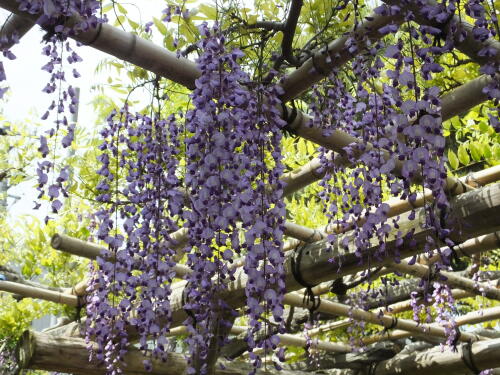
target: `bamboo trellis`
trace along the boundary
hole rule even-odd
[[[456,197],[452,199],[452,208],[463,227],[451,235],[458,244],[455,250],[458,256],[468,256],[499,248],[500,208],[500,184],[481,187],[500,180],[500,166],[474,174],[473,179],[448,176],[446,186],[448,192]],[[94,30],[78,34],[76,40],[192,89],[199,72],[195,64],[145,40],[104,23]],[[403,356],[399,355],[378,364],[370,370],[370,374],[416,373],[423,370],[428,374],[440,374],[444,371],[467,373],[471,365],[463,358],[469,356],[478,370],[500,367],[500,357],[492,354],[500,350],[500,340],[487,338],[463,331],[457,340],[467,343],[460,347],[461,353],[443,353],[433,350]],[[26,333],[19,349],[19,356],[22,367],[85,374],[105,374],[100,364],[87,361],[86,343],[80,337],[79,323],[53,329],[51,334]],[[312,285],[365,271],[366,266],[360,266],[352,252],[343,253],[338,246],[332,255],[343,262],[342,272],[332,269],[330,261],[332,254],[325,251],[325,235],[331,231],[350,241],[349,249],[353,249],[351,225],[315,230],[287,222],[285,234],[292,238],[286,247],[292,249],[302,242],[307,242],[299,269],[304,279]],[[362,339],[366,344],[383,340],[410,337],[446,337],[445,329],[437,324],[420,324],[391,315],[410,308],[407,301],[376,311],[367,311],[324,299],[317,311],[351,319],[333,322],[310,332],[311,336],[349,324],[353,320],[365,321],[390,329],[387,334]],[[291,101],[321,79],[334,68],[339,68],[354,57],[345,46],[350,37],[346,34],[319,50],[282,82],[284,102]],[[481,76],[457,88],[441,98],[441,113],[443,121],[468,110],[487,99],[483,89],[492,81],[491,77]],[[361,141],[338,130],[328,137],[324,137],[321,129],[306,126],[311,120],[306,114],[299,112],[289,127],[297,135],[330,149],[336,163],[348,163],[343,156],[345,146]],[[64,292],[4,281],[0,281],[0,290],[73,306],[81,306],[87,287],[85,280]],[[419,254],[429,232],[421,226],[424,209],[416,209],[418,221],[408,220],[408,211],[422,206],[432,195],[425,191],[413,202],[391,199],[389,217],[401,215],[403,219],[400,226],[405,229],[415,229],[416,248],[403,250],[400,255],[407,257]],[[471,36],[472,25],[456,18],[460,30],[470,30],[466,37],[457,41],[454,47],[479,64],[500,60],[500,43],[492,38],[480,43]],[[449,272],[441,272],[450,286],[461,288],[452,291],[457,299],[479,294],[487,298],[500,299],[499,289],[475,282]],[[301,168],[284,175],[285,195],[289,195],[322,178],[319,159],[314,159]],[[0,0],[0,6],[14,13],[3,28],[1,37],[10,37],[15,31],[20,38],[32,27],[37,16],[20,12],[16,0]],[[97,245],[60,235],[53,238],[53,248],[94,260],[103,250]],[[361,35],[371,42],[383,37],[379,31],[383,26],[404,21],[401,16],[372,15],[349,35]],[[375,277],[389,273],[393,269],[421,277],[428,276],[430,265],[438,259],[439,255],[427,260],[427,265],[410,265],[406,260],[396,265],[388,258],[372,262],[371,266],[386,266]],[[297,307],[308,307],[303,294],[296,292],[302,288],[292,275],[290,262],[294,254],[291,250],[286,257],[286,288],[285,303]],[[186,317],[182,295],[186,283],[181,281],[173,285],[172,306],[173,312],[172,333],[184,334],[182,323]],[[236,280],[227,284],[227,292],[222,296],[234,309],[244,306],[244,286],[247,280],[242,268],[238,268],[235,274]],[[159,361],[154,362],[152,374],[182,375],[186,368],[186,360],[175,354],[169,354],[168,367]],[[457,326],[500,319],[500,309],[492,308],[458,317]],[[126,374],[143,374],[142,361],[145,356],[139,351],[132,348],[126,357]],[[334,352],[348,352],[353,349],[348,344],[322,341],[317,341],[317,349]],[[305,346],[306,338],[299,335],[281,334],[282,345]],[[233,363],[224,371],[214,367],[213,374],[241,374],[248,370],[244,364]],[[180,253],[187,240],[187,230],[182,229],[170,236]],[[445,25],[433,23],[417,15],[416,22],[441,28],[444,35],[458,32]],[[175,271],[179,277],[191,272],[185,265],[177,264]],[[487,46],[498,52],[494,57],[483,56],[479,51]],[[327,284],[321,284],[314,289],[317,295],[328,291]],[[61,353],[74,359],[70,365],[59,360]],[[233,326],[232,334],[241,334],[247,328]],[[351,370],[332,370],[330,374],[353,374]],[[294,370],[286,370],[280,374],[299,375],[304,373]],[[383,0],[388,4],[401,5],[400,0]],[[395,247],[395,238],[387,242],[388,250]],[[374,244],[369,250],[373,254],[378,246]],[[401,164],[396,162],[396,172],[401,171]],[[274,369],[263,373],[275,374]],[[64,332],[64,336],[57,336],[57,332]]]

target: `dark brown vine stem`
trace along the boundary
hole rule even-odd
[[[221,32],[225,35],[234,32],[241,28],[248,30],[255,30],[254,32],[268,31],[273,32],[283,31],[285,27],[285,23],[270,21],[258,21],[254,23],[250,24],[245,20],[234,15],[233,16],[238,22],[238,24],[231,26]],[[181,53],[181,56],[185,57],[198,49],[198,41],[186,47]]]
[[[283,37],[281,47],[282,52],[280,57],[276,61],[274,65],[274,69],[278,70],[283,62],[286,61],[295,66],[299,65],[298,61],[293,54],[292,45],[298,21],[301,11],[303,4],[303,0],[292,0],[292,1],[289,13],[283,29]]]

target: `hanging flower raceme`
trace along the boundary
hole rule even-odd
[[[175,277],[175,251],[170,234],[178,229],[176,222],[182,214],[183,196],[179,189],[180,183],[178,176],[179,132],[180,128],[173,114],[165,121],[156,116],[152,118],[141,114],[131,115],[126,105],[119,113],[113,112],[108,118],[108,125],[101,133],[104,139],[100,148],[103,152],[99,158],[102,166],[98,173],[103,177],[97,188],[101,193],[98,199],[105,207],[96,214],[101,222],[97,237],[108,244],[109,250],[99,258],[97,268],[93,274],[87,308],[88,318],[87,338],[98,343],[97,359],[105,362],[109,373],[120,372],[120,364],[129,342],[127,329],[134,329],[140,340],[140,347],[149,357],[165,359],[168,344],[167,335],[171,318],[170,299],[172,281]],[[149,360],[145,360],[145,368],[150,366]]]
[[[202,363],[207,356],[211,340],[225,341],[222,327],[229,324],[234,312],[220,298],[235,271],[230,266],[235,256],[246,253],[245,270],[249,278],[247,286],[248,310],[252,332],[260,330],[262,318],[266,314],[279,322],[282,314],[283,274],[283,258],[281,244],[284,207],[281,199],[282,187],[278,179],[282,172],[280,145],[280,128],[284,125],[279,116],[277,89],[253,84],[247,74],[241,70],[237,61],[243,54],[238,50],[225,51],[225,39],[216,25],[212,30],[204,23],[200,29],[203,38],[200,44],[203,53],[198,62],[201,75],[191,96],[195,108],[187,113],[187,130],[192,134],[186,141],[186,182],[191,208],[185,212],[186,226],[189,230],[188,265],[193,269],[185,294],[186,306],[190,316],[186,323],[190,332],[189,343],[191,353]],[[251,343],[250,348],[260,345],[276,347],[274,338],[273,342]],[[199,367],[193,362],[191,371],[204,372],[203,364]]]
[[[106,21],[97,16],[98,12],[101,8],[101,2],[94,0],[18,0],[19,11],[39,16],[36,22],[47,32],[43,39],[46,43],[42,50],[42,54],[48,57],[48,62],[41,68],[50,74],[49,81],[42,91],[48,94],[57,96],[40,119],[47,120],[52,113],[54,120],[54,126],[40,135],[40,144],[39,151],[44,159],[39,164],[37,169],[39,198],[47,197],[51,203],[51,211],[56,214],[62,207],[62,197],[68,196],[65,187],[69,177],[68,167],[56,167],[57,147],[67,148],[72,144],[76,125],[73,118],[77,109],[78,101],[78,96],[74,87],[67,83],[66,70],[66,63],[72,65],[82,60],[67,40],[70,37],[97,27],[99,23]],[[19,36],[16,33],[2,37],[1,45],[8,46],[18,42]],[[2,52],[5,58],[16,59],[9,48],[2,48]],[[0,81],[4,81],[6,77],[2,61],[0,64]],[[4,94],[8,88],[1,88],[0,93],[0,99]],[[72,73],[75,78],[81,75],[73,68]],[[41,203],[36,203],[35,208],[39,208]]]
[[[439,250],[442,243],[452,247],[454,243],[449,239],[451,225],[446,180],[445,140],[442,133],[439,88],[431,85],[423,89],[424,83],[443,70],[438,61],[439,56],[452,50],[455,42],[453,36],[446,39],[443,45],[436,47],[435,39],[442,36],[441,29],[425,26],[417,27],[413,22],[415,15],[407,9],[419,9],[418,2],[407,1],[405,8],[382,6],[375,11],[383,16],[400,13],[406,34],[402,37],[399,26],[393,24],[379,30],[390,42],[369,42],[361,36],[353,36],[347,43],[359,53],[350,67],[358,80],[350,88],[346,83],[348,73],[335,69],[328,78],[314,89],[314,100],[311,109],[313,116],[312,126],[323,128],[325,137],[332,136],[334,131],[341,130],[359,141],[350,144],[337,156],[323,149],[320,155],[326,174],[321,184],[324,189],[321,197],[329,203],[326,212],[330,220],[330,243],[349,252],[354,251],[360,260],[369,266],[372,259],[381,259],[391,255],[398,262],[401,245],[414,248],[413,232],[404,233],[399,230],[398,218],[391,219],[389,205],[383,202],[391,196],[415,202],[417,194],[427,189],[433,196],[425,202],[425,226],[430,232],[423,249],[429,254]],[[455,22],[453,15],[457,8],[454,1],[421,8],[425,17],[437,23]],[[450,264],[452,250],[448,249],[442,253],[442,263],[435,266],[437,270]],[[390,253],[386,243],[391,233],[396,236]],[[484,40],[483,32],[476,32],[478,41]],[[411,221],[415,218],[416,210],[407,215]],[[340,237],[334,233],[348,231],[348,235]],[[382,53],[387,62],[381,59]]]

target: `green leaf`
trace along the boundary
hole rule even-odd
[[[462,126],[462,124],[459,118],[457,117],[454,118],[450,120],[450,121],[454,129],[455,128],[457,130],[461,128]]]
[[[482,122],[479,122],[478,126],[481,133],[488,133],[490,129],[490,126],[484,121],[480,121]]]
[[[108,12],[113,8],[113,4],[110,3],[110,4],[105,5],[102,9],[103,13],[107,13]]]
[[[448,149],[448,159],[450,166],[452,169],[453,170],[457,169],[459,165],[459,161],[455,153],[455,152],[450,149],[449,151]]]
[[[134,30],[138,28],[139,26],[139,24],[135,22],[130,19],[128,19],[128,22],[130,25]]]
[[[114,4],[117,6],[117,7],[120,13],[125,14],[129,13],[128,12],[121,4],[117,3]]]
[[[204,14],[210,19],[215,19],[216,17],[216,9],[212,6],[207,5],[205,4],[201,4],[199,7],[199,11]]]
[[[482,156],[482,152],[480,147],[478,143],[474,142],[473,142],[469,144],[469,147],[472,158],[475,161],[480,161]]]
[[[155,17],[153,17],[153,22],[159,31],[162,35],[166,35],[168,31],[167,27],[165,25],[162,21]]]
[[[484,157],[484,158],[488,159],[492,157],[492,153],[491,146],[489,144],[483,143],[481,149],[482,147],[482,153]]]
[[[458,151],[458,158],[461,164],[462,163],[464,165],[468,165],[470,162],[470,158],[465,145],[464,146],[463,144],[459,146]]]
[[[253,25],[257,23],[258,16],[256,15],[252,15],[248,17],[248,22],[247,20],[248,25]]]

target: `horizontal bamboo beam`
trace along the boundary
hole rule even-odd
[[[468,344],[463,344],[459,347],[457,353],[450,350],[442,350],[438,346],[425,351],[415,351],[410,354],[399,354],[390,359],[375,364],[375,366],[361,370],[329,370],[325,372],[329,375],[421,375],[441,375],[445,374],[462,375],[467,375],[474,374],[467,363],[467,357],[474,363],[478,371],[483,371],[487,369],[496,368],[500,366],[500,339],[490,339],[492,340],[479,341],[472,344],[469,349]],[[494,374],[499,373],[494,370]]]
[[[64,235],[56,234],[52,239],[51,243],[54,248],[69,253],[91,259],[95,259],[104,249],[104,247]],[[498,234],[494,233],[469,240],[455,247],[459,256],[467,255],[468,256],[495,248]],[[471,181],[479,185],[484,185],[496,181],[500,179],[500,165],[498,165],[469,175],[460,179],[464,183]],[[398,215],[414,207],[418,207],[423,205],[424,200],[420,193],[413,205],[407,200],[392,199],[386,202],[390,207],[388,217]],[[313,242],[318,241],[327,236],[322,231],[309,229],[299,226],[297,229],[302,231],[302,236],[304,242]],[[88,285],[86,279],[76,285],[71,292],[78,296],[83,296],[86,292]],[[184,227],[179,231],[175,232],[171,237],[182,246],[186,241],[185,237],[186,231]],[[178,264],[177,274],[181,277],[189,272],[188,268]],[[317,294],[321,294],[329,290],[329,283],[324,290],[317,290]],[[338,233],[344,233],[347,227],[334,229]],[[295,243],[291,244],[291,248],[298,246],[301,242],[297,240]],[[234,266],[240,266],[243,262],[236,262]],[[289,223],[291,228],[294,224]]]
[[[415,200],[411,201],[407,199],[392,198],[384,202],[389,208],[386,216],[390,218],[411,210],[418,207],[422,207],[427,202],[434,199],[432,193],[429,189],[425,189],[425,192],[416,194]],[[497,165],[463,177],[458,178],[458,183],[461,184],[476,187],[483,186],[496,181],[500,180],[500,165]],[[326,233],[344,233],[354,227],[354,220],[343,225],[331,224],[326,229]],[[366,214],[362,213],[355,223],[358,226],[362,225],[366,220]],[[449,192],[453,195],[457,195],[463,193],[462,188],[458,191],[454,189]],[[374,212],[374,208],[368,210],[368,212]]]
[[[184,58],[178,58],[175,54],[148,41],[114,27],[107,24],[102,24],[97,28],[77,35],[75,39],[116,57],[184,85],[189,88],[194,88],[194,83],[200,73],[194,63]],[[347,134],[338,131],[329,137],[323,137],[323,130],[305,126],[309,121],[308,116],[299,112],[297,118],[290,126],[296,134],[328,148],[340,152],[346,146],[345,142],[338,143],[330,138],[340,136],[343,140],[347,140],[351,143]],[[313,57],[285,80],[284,86],[291,94],[285,93],[285,102],[304,90],[304,82],[308,82],[305,86],[309,87],[320,78],[317,72],[311,71]],[[362,24],[356,35],[367,35],[371,38],[380,37],[378,29],[391,22],[400,22],[400,16],[385,16],[376,15]],[[330,43],[329,52],[335,62],[334,66],[339,67],[347,62],[350,55],[345,53],[346,35]],[[36,21],[37,16],[28,14],[19,10],[15,0],[0,0],[0,6],[12,12]],[[485,94],[480,89],[475,96],[476,91],[469,88],[467,91],[474,103],[486,100]],[[322,49],[315,53],[314,61],[320,63],[326,63],[327,59]],[[309,80],[304,80],[304,74],[311,75]],[[69,21],[70,25],[78,20],[74,19]]]
[[[320,350],[328,352],[343,353],[351,352],[353,349],[351,345],[340,342],[333,342],[319,340],[315,342],[315,347]],[[308,344],[306,338],[301,335],[285,334],[278,334],[276,335],[280,340],[279,346],[289,346],[304,347]],[[170,331],[169,336],[174,336],[183,335],[188,333],[186,326],[181,326],[174,328]],[[231,334],[236,335],[247,333],[250,327],[240,326],[233,326],[231,329]]]
[[[455,322],[458,327],[465,325],[472,325],[500,319],[500,306],[493,307],[472,312],[455,318]],[[401,339],[413,336],[413,334],[405,330],[395,329],[386,332],[380,335],[375,335],[363,339],[363,344],[368,345],[380,341]],[[437,323],[433,323],[429,326],[440,327]]]
[[[103,375],[107,374],[105,365],[95,360],[89,361],[89,353],[84,339],[61,336],[56,336],[30,331],[26,331],[23,335],[18,346],[17,352],[18,362],[21,369],[26,369],[52,371],[80,375]],[[166,361],[152,359],[152,371],[148,372],[144,370],[143,360],[148,359],[138,348],[130,347],[124,357],[123,375],[143,375],[147,373],[154,375],[186,375],[187,363],[183,354],[175,353],[167,353]],[[236,361],[231,362],[221,361],[215,368],[215,375],[246,375],[251,371],[252,365]],[[278,371],[269,366],[258,373],[264,375],[307,375],[307,373],[299,371]],[[97,351],[97,345],[92,343],[93,348]]]
[[[0,28],[0,49],[9,49],[23,37],[34,25],[32,22],[24,17],[15,14],[11,14]]]
[[[26,280],[21,274],[5,266],[0,265],[0,276],[4,276],[4,281],[9,281],[15,283],[22,284],[33,287],[38,288],[46,289],[58,292],[64,292],[63,288],[45,286],[41,284],[34,282],[30,280]]]
[[[420,11],[423,7],[422,2],[409,2],[401,0],[381,0],[386,4],[399,6],[402,9],[406,9],[412,12],[414,18],[417,23],[434,27],[442,30],[441,37],[451,34],[455,43],[454,47],[458,50],[466,55],[477,63],[482,65],[493,61],[500,62],[500,42],[491,37],[485,41],[479,41],[474,38],[474,26],[456,15],[442,23],[434,19],[430,20]],[[492,57],[481,55],[480,51],[487,47],[497,51],[496,55]],[[426,3],[432,6],[438,3],[434,0],[427,0]]]
[[[487,251],[494,250],[500,248],[500,230],[492,233],[472,238],[466,241],[456,245],[452,248],[458,257],[465,257],[469,258]],[[423,260],[424,264],[429,265],[434,264],[442,259],[440,252],[437,252],[436,254],[427,259]],[[440,249],[442,251],[446,250],[446,246]]]
[[[133,34],[121,30],[108,24],[100,24],[97,28],[79,33],[71,38],[79,42],[94,48],[149,71],[183,85],[190,89],[194,89],[195,80],[199,77],[200,73],[195,63],[185,58],[178,58],[176,54],[156,45],[150,41],[140,38]],[[19,3],[15,0],[0,0],[0,7],[18,15],[30,19],[34,24],[40,15],[33,15],[23,11],[19,10]],[[77,17],[72,17],[65,23],[69,26],[76,24],[80,21]]]
[[[29,286],[22,284],[15,283],[7,281],[0,281],[0,291],[6,292],[23,296],[23,297],[40,299],[71,306],[76,307],[79,305],[79,298],[73,295],[36,287]]]
[[[500,227],[500,216],[497,212],[500,208],[500,184],[494,184],[456,197],[451,200],[451,210],[462,224],[462,229],[452,233],[452,238],[458,243],[465,241],[471,237],[494,231]],[[299,266],[300,273],[305,281],[310,284],[317,284],[350,274],[354,274],[366,268],[366,264],[360,264],[359,259],[354,253],[353,234],[349,232],[340,236],[340,244],[345,235],[349,240],[349,252],[343,253],[338,247],[333,249],[333,252],[327,251],[328,247],[325,240],[307,245],[303,248],[303,256]],[[416,246],[411,249],[403,245],[399,253],[402,258],[413,256],[421,252],[427,236],[433,234],[433,230],[429,228],[423,228],[421,224],[425,217],[425,211],[421,208],[416,211],[417,220],[408,220],[407,214],[402,215],[400,222],[400,229],[404,232],[414,228],[413,238],[416,242]],[[235,280],[227,283],[227,290],[219,296],[234,308],[239,308],[245,305],[246,298],[245,291],[247,276],[241,268],[235,271]],[[172,285],[171,305],[172,311],[172,328],[179,327],[187,317],[184,307],[183,290],[186,284],[183,280]],[[286,275],[285,284],[288,292],[299,290],[303,288],[301,284],[295,280],[291,271],[291,264],[293,253],[286,253],[285,266]],[[373,256],[378,247],[375,242],[372,247],[366,250],[365,256],[371,255],[371,267],[376,267],[387,262],[387,258],[379,260]],[[390,258],[395,246],[395,239],[389,239],[386,244],[386,251]],[[332,257],[338,263],[342,263],[343,267],[339,270],[331,264]],[[76,332],[71,327],[70,332]],[[302,303],[301,307],[308,307]]]
[[[354,319],[382,326],[386,328],[398,328],[405,331],[410,334],[423,334],[435,337],[446,338],[447,334],[446,330],[442,327],[435,325],[421,324],[417,322],[405,319],[397,319],[392,316],[366,311],[362,309],[330,301],[323,300],[316,311],[322,312],[345,317],[351,317]],[[304,299],[303,295],[296,293],[288,293],[285,297],[284,303],[294,306],[303,306]],[[459,339],[464,342],[473,342],[478,340],[478,336],[467,333],[462,333]]]
[[[462,231],[451,234],[455,241],[459,242],[476,235],[493,230],[500,227],[500,215],[497,215],[500,205],[500,183],[485,188],[463,194],[451,200],[451,208],[463,225]],[[333,253],[326,250],[326,242],[323,240],[304,247],[302,260],[299,266],[302,278],[310,284],[315,284],[335,278],[354,273],[367,267],[359,264],[359,260],[353,251],[343,255],[340,249],[334,249]],[[408,220],[404,215],[400,221],[400,229],[404,232],[410,228],[414,229],[413,239],[417,242],[416,247],[410,250],[404,247],[401,251],[401,257],[412,256],[420,252],[426,240],[426,237],[432,233],[432,229],[420,227],[420,221],[424,219],[424,209],[417,209],[417,216],[421,220]],[[241,268],[234,274],[235,280],[227,284],[227,291],[219,296],[236,309],[245,305],[245,293],[244,288],[247,282],[247,276]],[[180,325],[187,317],[186,313],[183,308],[182,287],[174,289],[171,297],[172,315],[172,327]],[[285,282],[287,291],[291,292],[302,288],[301,284],[296,281],[291,271],[292,254],[287,254],[285,262],[286,277]],[[386,244],[387,253],[390,254],[395,245],[395,240],[389,240]],[[333,266],[330,259],[335,258],[344,266],[339,270]],[[350,249],[354,249],[352,234],[348,233],[341,236],[339,243],[341,243],[343,236],[348,236],[351,244]],[[374,267],[386,261],[385,259],[378,261],[372,256],[371,266]],[[366,254],[374,254],[378,247],[374,242],[372,248],[366,250]]]
[[[378,31],[383,27],[391,23],[398,24],[403,21],[403,17],[399,15],[385,16],[377,14],[372,14],[364,19],[361,23],[357,24],[356,28],[350,32],[329,43],[327,47],[313,51],[313,55],[297,69],[291,73],[283,80],[282,85],[285,92],[283,96],[283,101],[287,102],[295,98],[321,80],[335,67],[339,68],[359,53],[361,46],[352,53],[347,46],[347,42],[352,39],[365,42],[377,40],[384,36]]]
[[[403,273],[415,276],[424,279],[429,280],[433,279],[448,286],[462,289],[476,295],[482,295],[488,298],[500,301],[500,290],[494,287],[491,287],[484,283],[476,282],[470,279],[456,275],[451,272],[441,271],[437,274],[433,276],[429,267],[417,263],[410,265],[407,261],[403,260],[399,263],[394,263],[388,264],[388,267]]]

